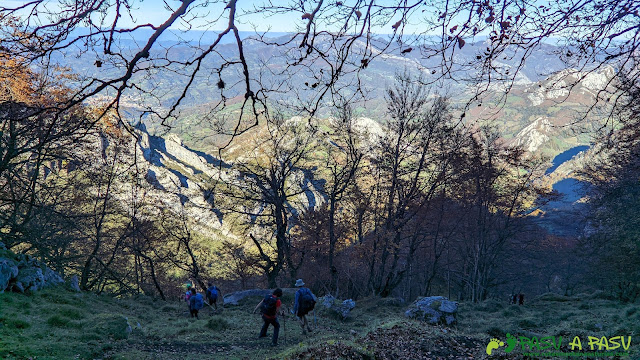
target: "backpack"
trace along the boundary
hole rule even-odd
[[[204,303],[202,295],[199,293],[198,293],[194,295],[193,304],[193,309],[198,310],[202,309],[204,305]]]
[[[219,292],[219,289],[216,287],[218,286],[213,286],[207,289],[207,297],[213,300],[216,300],[218,296]]]
[[[298,313],[305,314],[309,312],[314,309],[316,302],[310,290],[306,289],[300,293]]]
[[[262,302],[261,308],[261,312],[263,315],[274,316],[276,315],[277,307],[277,301],[278,299],[274,296],[270,295],[266,295]]]

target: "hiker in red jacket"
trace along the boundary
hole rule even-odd
[[[274,326],[274,331],[272,341],[272,346],[278,346],[278,338],[280,326],[277,317],[278,313],[280,313],[281,301],[279,298],[283,295],[281,288],[275,289],[271,295],[267,295],[256,307],[253,312],[255,313],[258,308],[261,310],[262,318],[264,322],[260,333],[259,338],[267,337],[267,330],[270,324]]]

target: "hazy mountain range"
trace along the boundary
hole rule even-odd
[[[558,225],[557,214],[579,209],[580,184],[573,174],[577,163],[593,140],[592,130],[599,119],[588,118],[580,123],[580,129],[570,125],[583,116],[587,106],[594,102],[597,91],[603,88],[614,74],[614,70],[609,68],[587,75],[569,92],[568,85],[581,74],[570,74],[558,57],[552,54],[557,50],[553,45],[545,45],[539,52],[533,53],[516,77],[514,84],[505,102],[493,105],[490,99],[479,106],[472,106],[466,116],[467,121],[487,121],[497,127],[509,143],[522,146],[531,153],[544,155],[551,160],[546,182],[567,196],[545,206],[541,217],[560,233],[572,233],[572,229]],[[226,161],[209,155],[214,151],[213,130],[200,119],[218,99],[212,79],[205,74],[218,65],[219,58],[212,58],[203,64],[203,76],[198,76],[182,106],[180,115],[164,138],[153,135],[161,129],[151,121],[138,126],[144,158],[150,165],[147,180],[159,191],[169,193],[176,197],[163,197],[166,204],[192,202],[193,216],[201,223],[218,230],[224,230],[222,216],[207,205],[206,180],[217,175],[217,168]],[[385,119],[384,89],[393,84],[395,74],[406,69],[419,73],[428,80],[435,75],[420,69],[437,66],[438,59],[424,59],[418,50],[404,53],[398,48],[377,58],[358,73],[359,80],[368,95],[366,101],[355,103],[357,116],[371,119],[370,123],[383,123]],[[211,41],[215,33],[200,32],[169,33],[159,39],[157,57],[161,52],[174,58],[184,60],[193,55],[194,47]],[[74,52],[70,48],[66,56],[54,59],[82,76],[107,77],[119,72],[119,64],[107,62],[98,70],[93,61],[102,57],[99,52]],[[184,76],[169,72],[161,76],[133,78],[139,87],[153,90],[158,96],[158,107],[167,106],[179,96],[176,90],[185,80]],[[247,54],[251,73],[260,73],[266,59],[269,67],[279,68],[286,65],[286,56],[277,56],[275,50],[282,50],[251,39],[252,33],[242,33],[246,45],[252,49]],[[464,82],[444,82],[437,88],[451,97],[454,105],[460,108],[471,96]],[[457,50],[458,63],[464,63],[483,51],[483,42],[475,42]],[[135,51],[148,34],[140,32],[128,39],[121,39],[118,44],[123,51]],[[124,109],[133,116],[145,100],[132,93],[125,96]],[[236,45],[226,42],[217,49],[221,57],[232,58],[237,55]],[[301,86],[308,81],[302,72],[290,81]],[[286,42],[290,34],[270,34],[275,42]],[[230,83],[238,79],[238,75],[231,72],[223,72],[222,77]],[[361,53],[363,42],[354,47],[353,56],[355,60]],[[499,98],[503,89],[496,85],[493,89],[495,98]],[[473,69],[460,69],[472,77]],[[504,67],[516,66],[505,60]]]

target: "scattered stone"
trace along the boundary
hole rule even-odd
[[[458,302],[449,301],[446,297],[438,296],[432,297],[424,297],[416,299],[414,302],[405,313],[407,317],[420,319],[426,321],[430,324],[443,324],[450,325],[456,322],[455,314],[457,313],[458,306]]]

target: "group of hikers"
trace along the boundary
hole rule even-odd
[[[263,324],[258,338],[263,338],[267,337],[267,330],[271,324],[273,327],[272,346],[277,346],[279,334],[280,326],[278,319],[278,315],[285,316],[285,312],[281,309],[282,305],[281,298],[283,294],[282,289],[277,288],[270,294],[265,296],[255,308],[252,313],[260,310],[262,316]],[[312,332],[307,316],[314,308],[317,300],[316,296],[306,287],[302,279],[298,279],[295,284],[298,289],[295,294],[295,299],[292,313],[298,318],[303,334]],[[217,300],[223,296],[219,288],[209,283],[206,292],[207,303],[204,299],[202,295],[196,291],[194,286],[188,284],[184,299],[188,303],[191,317],[198,318],[198,312],[206,304],[217,310]]]
[[[190,284],[186,284],[187,290],[184,296],[184,299],[187,303],[189,307],[190,315],[193,319],[194,316],[198,320],[198,311],[204,307],[205,303],[210,306],[214,308],[214,311],[217,311],[217,302],[218,298],[222,296],[220,289],[216,286],[210,283],[208,285],[206,292],[207,303],[203,298],[202,294],[198,293],[193,285],[189,283]]]

